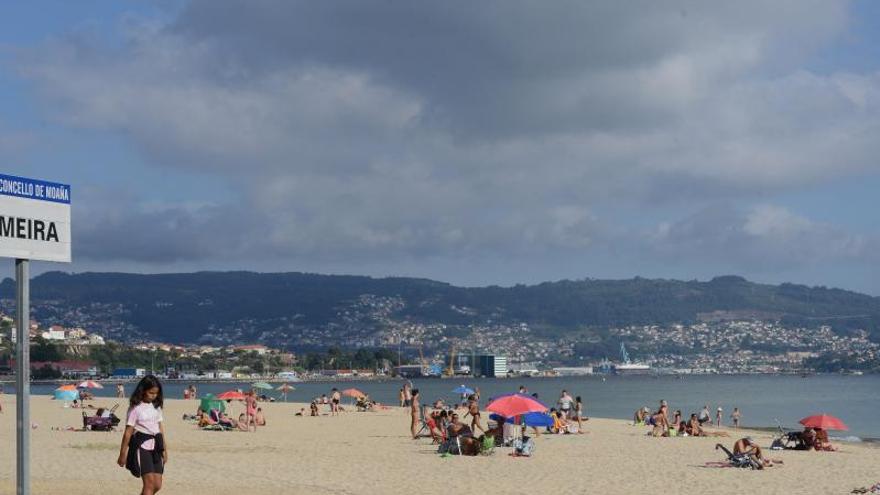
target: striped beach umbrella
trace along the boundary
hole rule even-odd
[[[92,380],[86,380],[77,385],[77,388],[103,389],[105,387],[99,383]]]

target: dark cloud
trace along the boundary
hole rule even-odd
[[[798,68],[805,56],[847,30],[847,4],[834,2],[555,2],[495,1],[478,2],[208,1],[191,1],[170,24],[127,24],[123,47],[105,46],[101,40],[72,37],[20,52],[19,72],[34,83],[53,117],[67,126],[122,133],[154,166],[223,178],[236,191],[235,200],[219,199],[202,204],[175,204],[144,192],[78,224],[83,256],[163,264],[181,260],[294,259],[356,267],[399,260],[516,259],[544,260],[555,266],[596,251],[648,253],[663,264],[671,252],[696,246],[713,259],[771,260],[806,265],[822,260],[866,258],[860,236],[773,206],[773,196],[835,179],[876,174],[880,142],[880,77],[859,73],[817,74]],[[646,234],[634,219],[642,208],[663,224]],[[745,206],[737,211],[704,209],[721,198]]]

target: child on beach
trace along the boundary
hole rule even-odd
[[[168,455],[162,411],[163,397],[161,384],[155,376],[147,375],[138,384],[130,399],[130,404],[125,431],[122,440],[117,464],[128,469],[134,476],[142,479],[142,495],[154,495],[161,489],[164,467],[167,463]]]

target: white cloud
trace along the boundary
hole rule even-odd
[[[221,204],[196,210],[169,205],[167,212],[194,231],[216,228],[217,217],[247,208],[246,228],[232,230],[223,250],[188,242],[178,257],[163,247],[155,258],[234,256],[248,249],[268,256],[337,259],[545,253],[546,257],[622,242],[637,242],[648,251],[688,245],[710,247],[712,255],[775,259],[792,247],[789,263],[863,255],[864,240],[774,206],[758,206],[746,214],[703,210],[686,220],[669,222],[643,237],[618,226],[613,206],[652,208],[687,202],[694,211],[719,198],[745,202],[837,178],[877,173],[880,150],[880,75],[867,73],[819,74],[801,69],[798,63],[847,29],[847,4],[840,2],[639,3],[533,2],[428,3],[415,10],[404,2],[361,3],[315,2],[236,3],[196,0],[170,25],[129,26],[129,44],[117,48],[70,38],[22,52],[19,69],[51,103],[51,114],[66,125],[123,132],[153,163],[223,176],[242,193],[244,204]],[[139,206],[121,214],[146,222],[151,212]],[[104,251],[96,241],[93,256],[125,256],[118,250]],[[93,237],[113,236],[113,220]]]

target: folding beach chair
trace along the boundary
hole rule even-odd
[[[733,467],[755,469],[763,469],[762,463],[749,454],[734,454],[720,443],[715,446],[716,450],[720,449],[724,451],[727,456],[729,461]]]
[[[421,436],[423,432],[427,432],[429,436],[432,436],[430,426],[428,422],[427,406],[424,405],[419,408],[419,414],[420,428],[416,434],[416,438],[417,437]]]

